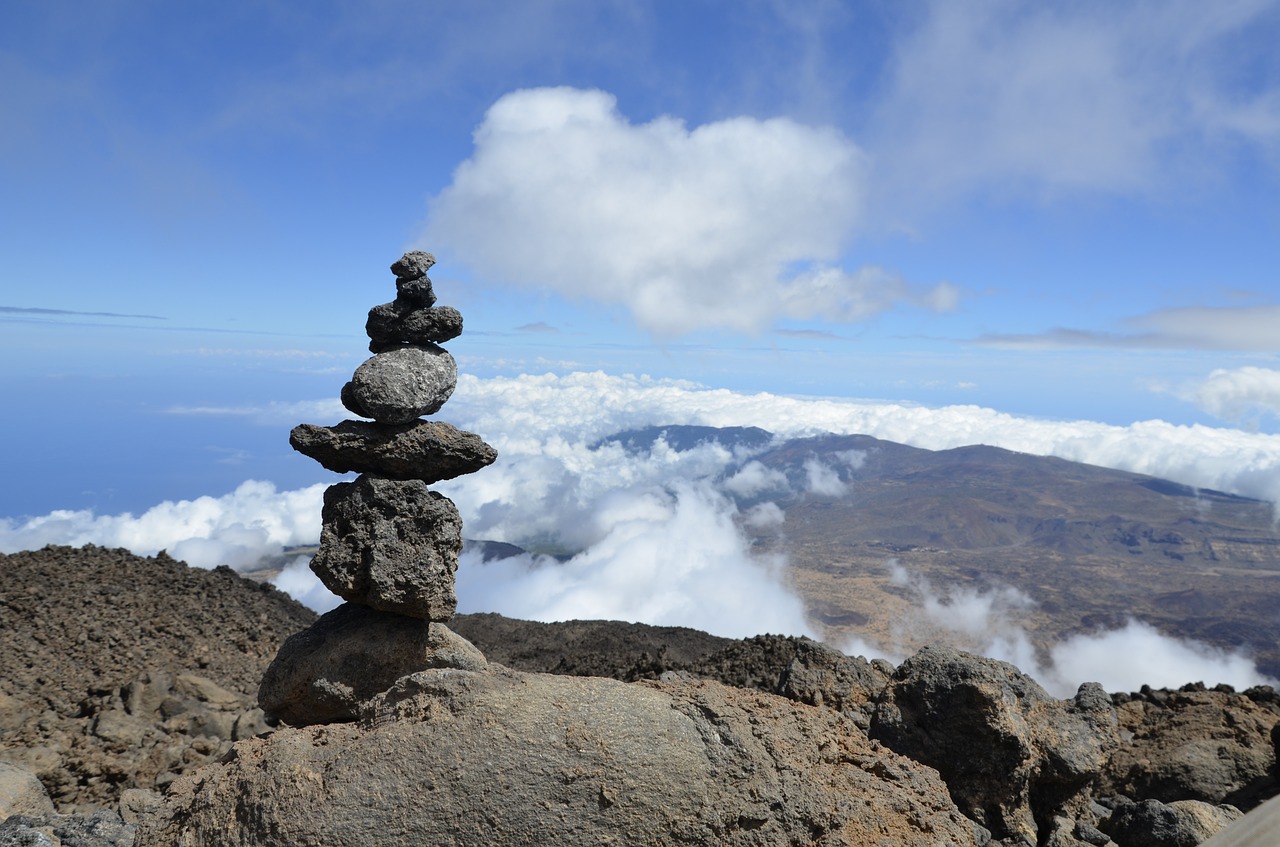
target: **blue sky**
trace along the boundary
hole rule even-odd
[[[785,435],[855,431],[935,449],[980,442],[1100,464],[1280,501],[1280,18],[1275,0],[1124,2],[766,2],[759,0],[472,2],[21,2],[0,7],[0,386],[5,484],[0,490],[0,550],[88,541],[235,567],[318,537],[320,494],[335,477],[287,447],[296,422],[333,423],[347,415],[335,398],[366,353],[365,312],[395,295],[388,266],[408,248],[434,251],[436,293],[465,316],[466,332],[448,345],[464,377],[440,417],[483,434],[502,454],[490,470],[440,487],[459,504],[470,534],[521,543],[554,537],[582,552],[565,567],[527,560],[496,581],[476,562],[459,573],[464,608],[540,617],[612,617],[699,626],[725,634],[810,630],[779,577],[786,562],[757,560],[739,527],[777,514],[739,514],[722,477],[733,457],[713,449],[630,458],[591,446],[610,431],[655,422],[761,426]],[[300,562],[280,583],[318,608],[333,604]],[[816,476],[854,486],[848,467]],[[1150,639],[1131,627],[1112,636]]]
[[[435,251],[437,291],[465,314],[468,332],[450,346],[466,372],[482,377],[587,371],[685,379],[721,389],[983,407],[1038,418],[1126,425],[1142,419],[1276,432],[1280,393],[1280,56],[1280,6],[1273,2],[1032,4],[683,2],[78,4],[9,3],[0,14],[0,326],[12,481],[0,514],[39,514],[54,508],[139,509],[156,500],[223,492],[249,476],[291,486],[322,478],[282,447],[282,434],[231,410],[330,399],[363,357],[363,312],[392,295],[386,266],[407,247]]]

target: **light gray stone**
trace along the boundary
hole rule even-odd
[[[331,591],[346,600],[390,612],[433,621],[447,621],[456,611],[454,577],[462,544],[462,522],[454,503],[419,480],[394,480],[364,474],[351,483],[339,483],[325,490],[320,545],[310,567]]]
[[[11,815],[40,815],[54,812],[54,807],[46,789],[35,775],[26,770],[5,762],[0,762],[0,821]]]
[[[403,424],[438,411],[450,397],[457,384],[456,362],[447,351],[433,344],[428,345],[399,347],[373,356],[357,368],[350,383],[350,397],[356,408],[348,407],[351,411],[387,424]]]

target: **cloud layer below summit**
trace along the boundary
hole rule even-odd
[[[729,392],[673,381],[579,373],[573,375],[485,379],[463,376],[449,409],[452,422],[483,435],[499,449],[500,462],[476,474],[436,486],[458,503],[469,538],[511,542],[537,552],[485,563],[476,552],[465,555],[457,578],[461,608],[536,619],[605,618],[690,626],[737,638],[766,631],[813,635],[800,601],[786,586],[784,560],[755,553],[738,524],[777,522],[782,513],[768,502],[742,514],[730,495],[781,493],[788,480],[715,444],[678,452],[660,442],[651,453],[630,454],[617,444],[597,444],[606,435],[655,422],[729,426],[761,426],[786,437],[822,432],[861,433],[932,449],[983,443],[1163,476],[1183,483],[1276,500],[1280,497],[1280,436],[1149,421],[1125,427],[1019,418],[976,407],[944,408]],[[322,485],[284,492],[265,482],[247,482],[228,494],[160,504],[140,515],[63,511],[21,521],[0,520],[0,550],[31,549],[50,543],[123,546],[145,555],[163,549],[195,565],[246,567],[287,547],[317,542]],[[1034,671],[1057,691],[1071,687],[1083,672],[1116,688],[1154,682],[1155,656],[1172,667],[1170,685],[1201,677],[1241,684],[1260,681],[1247,660],[1165,638],[1141,625],[1057,645],[1051,666],[1040,667],[1008,611],[1029,599],[1003,593],[946,596],[905,573],[899,577],[917,592],[921,619]],[[299,560],[291,562],[278,584],[319,610],[337,604]],[[837,469],[815,461],[804,469],[806,490],[833,496],[845,488]],[[901,658],[893,644],[853,644],[859,652]],[[863,457],[853,452],[841,458],[845,479]],[[1107,664],[1089,664],[1111,652]]]

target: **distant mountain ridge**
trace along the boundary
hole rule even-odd
[[[727,447],[746,447],[746,457],[725,472],[726,479],[752,462],[786,478],[787,486],[735,498],[743,510],[769,499],[786,515],[780,528],[749,530],[758,549],[786,552],[794,584],[829,637],[852,636],[902,640],[902,623],[918,600],[911,586],[892,579],[888,561],[944,591],[1017,589],[1035,602],[1020,619],[1040,648],[1069,635],[1122,627],[1130,618],[1146,622],[1168,635],[1197,639],[1221,648],[1246,648],[1255,654],[1262,672],[1280,678],[1280,535],[1272,503],[1135,473],[981,445],[934,451],[861,435],[828,435],[782,440],[759,428],[689,427],[670,425],[627,431],[601,441],[622,443],[632,450],[651,449],[659,437],[678,451],[716,440]],[[815,465],[824,469],[840,493],[816,493],[807,483]]]

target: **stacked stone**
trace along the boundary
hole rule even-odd
[[[287,641],[264,676],[258,699],[266,713],[296,725],[355,719],[359,703],[390,688],[399,677],[430,668],[484,669],[485,660],[477,649],[443,625],[456,611],[454,577],[462,544],[460,515],[451,500],[429,489],[430,484],[479,470],[496,459],[496,452],[478,436],[442,422],[420,419],[436,413],[450,397],[458,381],[455,360],[440,344],[461,334],[462,318],[456,309],[438,305],[427,271],[436,262],[429,253],[409,252],[390,267],[396,278],[397,298],[370,310],[366,327],[373,356],[361,365],[341,391],[342,404],[354,414],[373,421],[348,420],[334,426],[298,425],[289,436],[292,447],[337,473],[359,472],[354,482],[336,484],[325,491],[320,546],[310,566],[328,589],[348,601]]]

